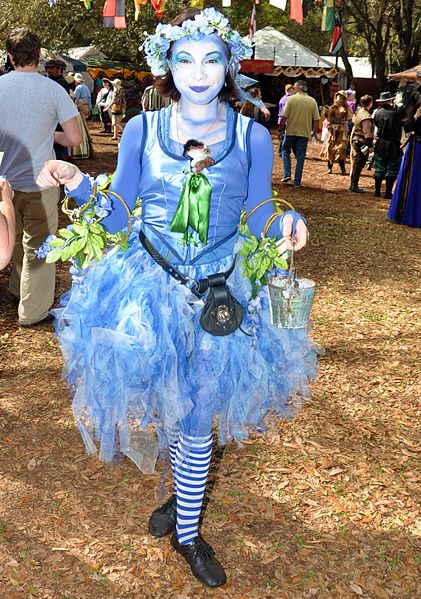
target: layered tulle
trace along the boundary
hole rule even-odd
[[[205,436],[217,417],[218,440],[221,445],[232,439],[239,441],[246,439],[250,431],[264,429],[268,418],[276,415],[285,418],[293,416],[309,396],[309,380],[316,374],[316,353],[306,331],[278,329],[271,325],[268,306],[264,305],[258,316],[256,335],[249,337],[239,330],[229,336],[213,337],[201,329],[199,319],[203,302],[164,272],[145,252],[137,237],[140,223],[132,231],[129,249],[125,253],[113,250],[106,255],[103,262],[92,265],[79,283],[63,296],[61,307],[53,311],[56,321],[56,331],[65,359],[65,375],[72,391],[74,416],[89,453],[99,448],[101,460],[110,461],[120,452],[132,458],[143,471],[151,472],[160,451],[167,447],[169,438],[178,430],[189,436]],[[250,293],[248,281],[241,276],[241,269],[238,264],[229,280],[229,285],[236,298],[245,306]],[[212,273],[228,270],[232,258],[228,257],[216,263],[181,269],[196,280]],[[245,308],[244,331],[253,324]]]

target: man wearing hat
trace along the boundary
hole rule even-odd
[[[84,79],[82,73],[77,73],[73,76],[76,84],[75,93],[75,103],[81,113],[86,117],[90,115],[92,108],[92,103],[91,94],[88,86],[84,83]]]
[[[374,173],[375,181],[375,196],[380,198],[382,181],[386,180],[385,199],[392,199],[392,190],[398,174],[402,157],[401,141],[402,129],[402,115],[394,106],[394,98],[389,91],[383,91],[377,101],[380,106],[376,111],[374,117],[374,122],[377,129],[377,141],[375,147],[375,169]]]
[[[63,87],[69,95],[70,91],[69,85],[63,75],[67,65],[63,60],[56,58],[48,60],[45,64],[45,68],[48,77]]]
[[[373,105],[373,97],[369,95],[365,95],[360,98],[360,107],[353,116],[353,129],[351,135],[352,154],[351,159],[352,167],[350,177],[350,184],[349,191],[356,193],[364,193],[364,190],[359,187],[359,181],[361,173],[367,162],[370,149],[373,145],[374,131],[374,125],[373,118],[371,114],[371,110]]]

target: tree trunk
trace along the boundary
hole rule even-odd
[[[339,51],[339,56],[342,58],[346,72],[348,79],[348,84],[353,78],[353,74],[352,67],[348,59],[348,56],[346,51],[343,45],[342,45]]]

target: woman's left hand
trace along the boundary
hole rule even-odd
[[[294,236],[292,236],[293,216],[289,214],[286,214],[283,220],[283,236],[286,242],[286,249],[298,251],[306,245],[309,236],[307,227],[302,219],[298,220],[296,225],[295,232]]]

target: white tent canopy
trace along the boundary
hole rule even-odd
[[[309,68],[320,68],[331,69],[335,67],[334,60],[329,62],[322,57],[313,52],[273,27],[268,26],[256,32],[254,37],[255,49],[254,58],[257,60],[273,60],[275,66],[285,66]]]
[[[352,68],[354,78],[372,78],[372,68],[369,57],[353,57],[349,56],[348,59]],[[335,56],[322,56],[323,59],[335,63]],[[338,68],[345,69],[344,64],[342,58],[338,57]]]
[[[98,58],[105,59],[108,57],[101,51],[96,49],[92,44],[91,46],[74,47],[68,49],[67,54],[72,58],[85,62],[91,58]]]

